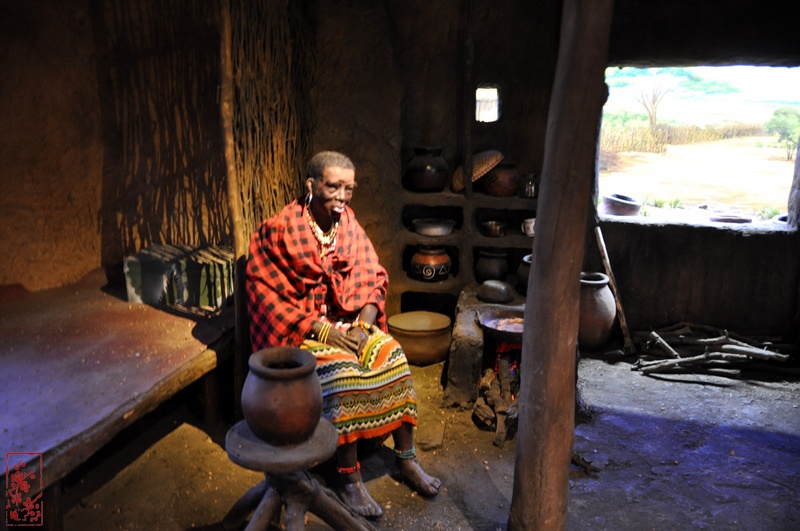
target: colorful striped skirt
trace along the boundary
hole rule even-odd
[[[370,330],[368,342],[359,359],[353,354],[314,340],[305,340],[302,348],[312,353],[317,359],[317,371],[321,383],[323,396],[323,416],[334,424],[337,430],[339,445],[363,439],[387,436],[404,423],[417,424],[417,401],[407,360],[400,344],[389,335],[372,326]]]

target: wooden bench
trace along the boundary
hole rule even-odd
[[[4,459],[9,452],[42,453],[41,485],[35,481],[29,494],[32,499],[41,492],[46,529],[62,529],[61,481],[101,449],[124,429],[197,380],[213,381],[207,376],[217,367],[233,336],[233,308],[213,316],[128,303],[125,296],[125,285],[109,289],[103,272],[97,269],[75,285],[34,293],[21,293],[18,289],[0,298],[0,450]],[[4,465],[0,471],[5,486]]]

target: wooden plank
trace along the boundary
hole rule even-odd
[[[595,157],[601,112],[607,95],[604,79],[613,1],[566,0],[563,9],[559,54],[549,114],[530,281],[528,285],[525,320],[529,325],[523,333],[523,345],[518,440],[513,492],[508,529],[563,529],[566,521],[568,484],[574,429],[575,383],[575,351],[577,339],[579,308],[579,281],[582,264],[589,204],[595,176]]]

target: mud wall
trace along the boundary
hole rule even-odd
[[[4,190],[0,204],[0,284],[21,284],[30,291],[70,283],[100,264],[100,220],[103,156],[102,126],[94,59],[95,50],[87,1],[56,2],[48,0],[34,0],[30,2],[3,2],[0,6],[0,62],[3,78],[0,88],[0,178]]]
[[[219,78],[219,35],[216,5],[181,1],[167,5],[149,0],[127,3],[99,0],[35,0],[31,2],[3,2],[0,6],[0,58],[4,79],[0,86],[0,175],[6,193],[0,203],[0,285],[18,284],[31,291],[72,283],[102,264],[117,272],[124,256],[154,242],[189,243],[226,243],[228,227],[216,86]]]
[[[800,234],[786,229],[694,226],[683,224],[658,224],[605,220],[601,225],[626,318],[631,329],[643,331],[683,321],[705,324],[747,334],[775,334],[787,339],[796,339],[800,323],[798,319],[798,287],[800,283]],[[587,270],[604,271],[596,244],[593,240],[587,243]]]
[[[35,0],[0,5],[0,46],[4,80],[0,90],[0,179],[6,191],[0,203],[0,284],[21,284],[32,290],[67,284],[100,265],[113,266],[126,254],[153,241],[223,242],[228,238],[218,103],[219,23],[215,5],[178,0],[166,6],[152,0],[123,3],[106,0]],[[403,196],[399,179],[415,144],[440,145],[452,170],[462,161],[464,55],[459,2],[333,0],[309,3],[316,25],[316,65],[312,95],[314,122],[312,149],[341,149],[355,160],[360,186],[353,205],[389,269],[394,287],[405,274],[394,259]],[[763,235],[680,227],[605,223],[606,237],[633,324],[647,326],[682,319],[709,321],[734,328],[785,330],[796,324],[799,263],[797,233]],[[648,66],[667,64],[800,64],[800,42],[790,25],[798,20],[800,5],[762,2],[756,11],[743,0],[724,6],[680,0],[663,5],[635,0],[617,0],[612,30],[610,63]],[[504,103],[504,122],[476,125],[472,131],[472,152],[493,147],[507,152],[523,172],[537,171],[543,161],[546,121],[558,42],[561,2],[533,3],[516,0],[499,4],[472,3],[470,83],[498,83]],[[398,311],[400,287],[390,292],[390,311]]]

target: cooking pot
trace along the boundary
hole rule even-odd
[[[482,308],[476,311],[476,320],[483,330],[485,335],[499,342],[518,344],[522,343],[522,334],[524,323],[524,311],[520,309],[486,308]]]

